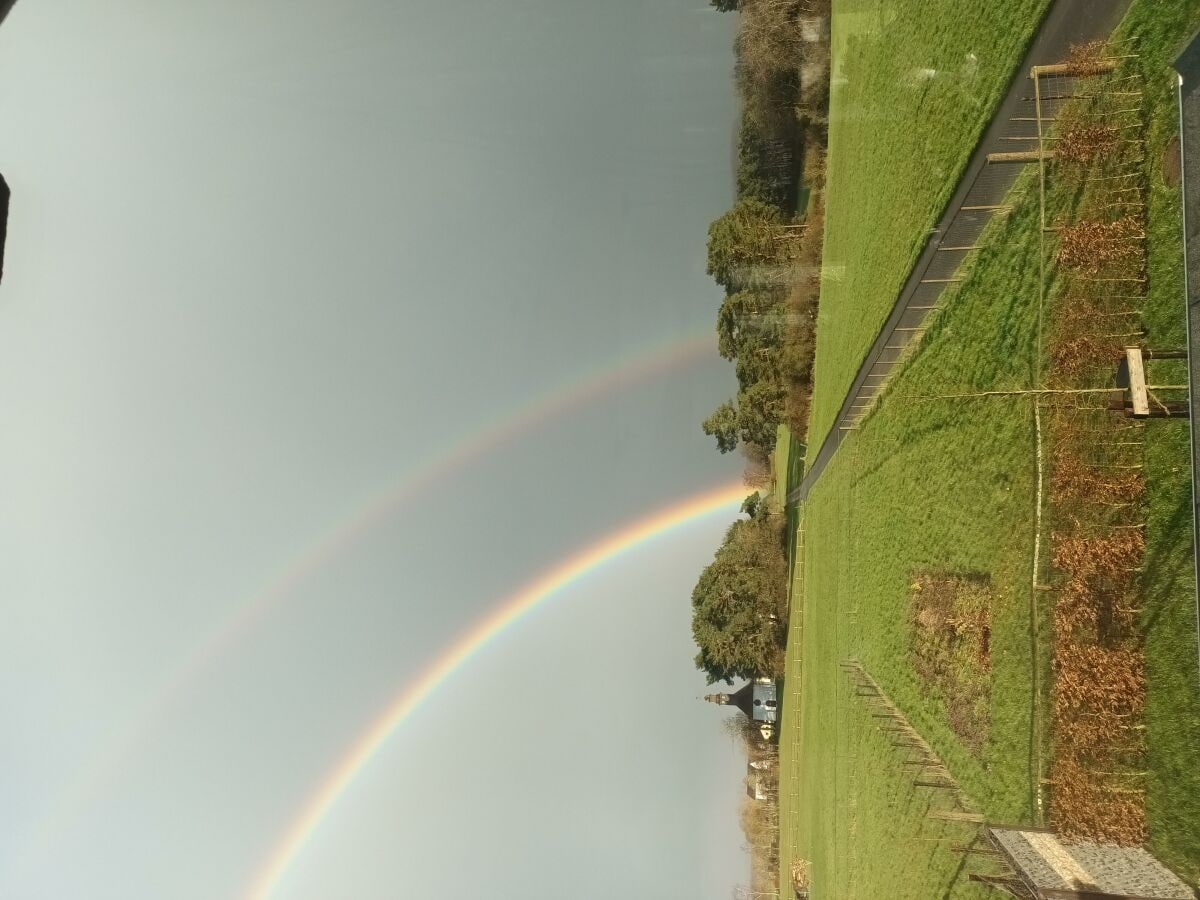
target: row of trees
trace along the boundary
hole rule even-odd
[[[812,225],[801,185],[824,154],[824,98],[819,117],[805,115],[803,96],[827,96],[828,75],[806,79],[802,49],[813,37],[804,31],[799,17],[829,0],[710,0],[719,11],[737,11],[739,22],[735,48],[735,79],[742,106],[737,141],[735,204],[708,227],[707,270],[724,292],[716,323],[720,355],[736,364],[737,397],[720,405],[702,424],[723,454],[740,447],[747,458],[746,484],[769,489],[777,426],[787,419],[799,435],[804,429],[803,417],[788,412],[806,406],[811,370],[820,249],[820,224]],[[710,683],[782,675],[787,631],[787,566],[785,518],[772,497],[752,493],[694,588],[692,628],[698,651],[694,661]],[[775,896],[779,861],[778,749],[760,736],[755,722],[738,714],[730,720],[756,770],[748,787],[765,787],[766,798],[745,798],[739,816],[751,862],[751,879],[741,896]],[[819,118],[819,131],[809,128]]]
[[[723,454],[741,446],[748,459],[747,483],[766,488],[778,424],[787,420],[799,434],[805,424],[788,411],[806,406],[812,359],[820,248],[820,215],[798,222],[796,202],[806,154],[823,159],[824,134],[806,134],[801,72],[805,39],[799,18],[829,0],[716,0],[715,8],[739,13],[735,74],[742,105],[738,144],[736,204],[709,226],[707,271],[725,291],[717,316],[719,352],[734,363],[738,385],[736,398],[721,404],[702,424]],[[783,515],[755,493],[742,508],[746,516],[735,521],[693,591],[693,634],[699,649],[695,662],[711,682],[781,673],[786,619],[787,572]],[[827,77],[815,93],[826,95]]]
[[[708,272],[727,291],[717,315],[718,348],[721,355],[735,363],[739,389],[737,399],[722,404],[703,424],[704,432],[715,437],[721,453],[732,451],[741,440],[769,450],[774,444],[776,427],[783,417],[784,380],[783,363],[787,317],[785,306],[788,247],[796,233],[785,221],[780,208],[753,198],[742,199],[709,227]]]
[[[777,426],[786,420],[798,432],[803,431],[812,361],[820,235],[799,203],[813,185],[801,189],[801,181],[820,177],[813,160],[823,160],[828,81],[822,64],[806,80],[806,58],[827,54],[827,47],[801,21],[819,21],[827,0],[713,0],[716,9],[739,12],[739,27],[735,45],[735,76],[742,107],[737,149],[737,199],[733,207],[711,224],[708,235],[708,272],[726,292],[716,320],[721,354],[735,363],[739,390],[735,398],[723,403],[701,424],[724,454],[743,444],[752,445],[752,455],[765,455],[773,449]]]

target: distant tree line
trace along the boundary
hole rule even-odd
[[[768,487],[772,481],[770,457],[779,423],[787,421],[795,434],[803,434],[810,392],[821,247],[823,169],[828,83],[828,49],[801,17],[828,15],[828,0],[713,0],[714,8],[737,12],[739,25],[735,48],[735,77],[741,105],[737,144],[735,204],[708,227],[707,270],[725,293],[717,313],[718,352],[736,365],[737,396],[719,406],[702,424],[723,454],[740,448],[747,458],[747,483],[768,492],[747,497],[742,516],[730,526],[710,565],[701,574],[692,595],[696,664],[711,682],[782,674],[787,614],[787,571],[784,516]],[[802,205],[799,200],[810,190],[814,199]]]
[[[739,25],[735,46],[735,79],[741,103],[736,165],[736,200],[734,206],[711,224],[708,233],[708,272],[726,292],[716,318],[720,353],[735,363],[738,386],[737,396],[720,405],[702,424],[704,432],[714,437],[722,454],[746,445],[751,457],[766,457],[774,447],[777,426],[786,420],[801,435],[806,423],[813,354],[821,231],[820,203],[799,204],[822,179],[827,97],[827,48],[819,41],[805,40],[801,17],[827,15],[828,0],[712,0],[714,8],[738,13]]]

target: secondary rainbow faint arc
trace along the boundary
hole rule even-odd
[[[715,351],[715,340],[711,331],[702,335],[654,348],[631,360],[623,360],[597,374],[554,391],[511,414],[474,431],[447,450],[432,456],[382,493],[362,506],[349,518],[302,554],[193,655],[195,665],[201,664],[217,650],[248,630],[297,585],[383,522],[412,495],[455,472],[484,453],[514,439],[538,424],[624,386],[642,381],[653,375],[699,359]]]
[[[256,876],[246,896],[248,900],[268,900],[331,808],[392,734],[441,684],[488,642],[554,594],[626,551],[695,519],[730,506],[744,498],[749,490],[740,481],[686,499],[627,525],[562,562],[512,594],[441,653],[412,684],[407,686],[352,744],[303,807]]]
[[[81,809],[123,763],[130,751],[147,737],[150,728],[172,704],[171,700],[208,668],[209,662],[245,635],[299,585],[377,527],[419,491],[451,475],[470,462],[548,420],[617,390],[716,353],[715,334],[706,328],[704,334],[692,335],[654,346],[616,361],[563,387],[559,387],[509,413],[467,433],[451,446],[435,453],[358,508],[291,561],[190,652],[126,730],[100,759],[59,793],[64,800],[52,803],[28,839],[34,845],[56,832],[55,819],[65,813],[65,801]]]

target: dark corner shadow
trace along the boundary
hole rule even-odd
[[[2,24],[4,20],[15,4],[16,0],[0,0],[0,24]]]
[[[1,172],[0,174],[0,281],[3,277],[4,247],[5,247],[10,191],[8,186]]]

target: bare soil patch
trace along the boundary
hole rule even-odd
[[[910,657],[927,693],[940,699],[945,704],[949,724],[959,738],[978,756],[982,753],[990,733],[990,697],[991,675],[990,655],[991,589],[988,577],[976,574],[921,572],[913,577],[909,593]]]

